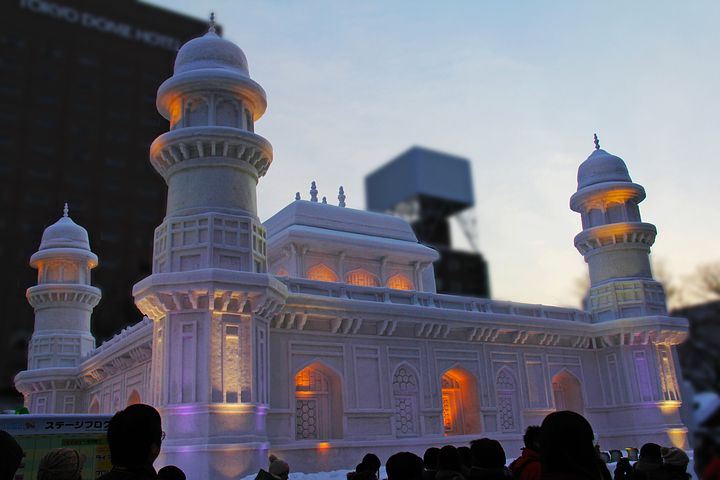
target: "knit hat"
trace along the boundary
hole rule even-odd
[[[686,466],[689,462],[689,458],[687,454],[682,450],[678,448],[674,447],[663,447],[662,450],[662,455],[664,464],[682,467]]]
[[[269,459],[269,466],[268,470],[270,474],[276,477],[287,479],[290,469],[288,463],[278,458],[274,455],[270,455],[268,461]]]
[[[79,480],[81,472],[85,459],[77,450],[69,448],[57,448],[49,451],[41,460],[39,466],[37,480]]]

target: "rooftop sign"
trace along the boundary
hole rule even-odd
[[[19,7],[27,10],[86,28],[140,42],[158,48],[169,50],[175,52],[180,48],[181,44],[179,39],[153,31],[140,28],[136,26],[89,12],[80,10],[71,6],[44,0],[19,0]]]

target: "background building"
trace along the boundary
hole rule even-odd
[[[439,251],[441,257],[434,264],[437,292],[487,297],[491,297],[487,263],[477,248],[475,240],[475,229],[473,212],[474,200],[470,162],[464,158],[420,147],[412,147],[374,172],[368,175],[365,180],[367,205],[368,210],[396,215],[406,219],[411,225],[419,241],[433,247]],[[450,219],[453,215],[468,238],[473,251],[462,251],[452,247]]]
[[[102,289],[102,302],[94,312],[93,333],[100,342],[140,316],[129,293],[132,284],[150,273],[151,248],[146,237],[163,218],[166,185],[146,161],[149,144],[164,128],[164,122],[155,110],[155,89],[171,73],[175,54],[181,43],[205,30],[207,22],[134,1],[106,2],[71,0],[12,0],[4,3],[0,26],[0,168],[0,209],[1,260],[5,270],[0,278],[0,298],[5,312],[0,327],[0,348],[4,353],[0,373],[0,405],[9,407],[22,401],[12,387],[12,376],[26,367],[26,346],[33,329],[33,313],[25,298],[25,289],[35,283],[35,274],[27,265],[44,228],[55,221],[67,201],[72,215],[92,231],[92,248],[103,260],[92,282]]]

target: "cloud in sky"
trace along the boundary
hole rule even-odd
[[[577,167],[592,150],[592,133],[598,132],[603,147],[625,159],[634,180],[644,185],[649,196],[641,206],[644,220],[657,224],[659,233],[654,255],[664,259],[668,270],[678,275],[690,273],[696,265],[720,257],[717,252],[720,163],[715,160],[716,133],[720,128],[718,95],[720,34],[715,24],[720,8],[715,2],[540,2],[414,1],[374,2],[223,0],[212,5],[227,37],[239,44],[249,58],[251,74],[268,92],[269,109],[256,130],[274,145],[275,162],[258,188],[260,218],[266,219],[293,199],[295,190],[306,194],[311,180],[317,180],[321,193],[334,201],[338,185],[346,186],[349,207],[364,208],[363,176],[412,145],[422,145],[468,157],[473,163],[480,247],[489,261],[494,297],[535,303],[576,304],[576,279],[587,273],[584,264],[571,242],[581,225],[577,214],[569,210],[568,201],[574,190]],[[208,3],[185,0],[155,0],[151,2],[203,18],[209,13]]]

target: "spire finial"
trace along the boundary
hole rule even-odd
[[[345,195],[343,186],[340,186],[339,189],[338,199],[339,201],[339,207],[345,207],[346,205],[345,201],[346,197]]]
[[[316,187],[316,182],[312,180],[311,184],[310,195],[310,201],[313,202],[317,202],[318,200],[318,191]]]
[[[296,192],[295,197],[295,199],[296,201],[301,200],[300,192]]]
[[[211,12],[210,15],[210,19],[208,32],[216,33],[215,19],[215,15],[214,12]]]
[[[327,197],[325,196],[322,197],[322,201],[321,203],[323,204],[327,204]]]
[[[600,145],[599,140],[597,134],[594,134],[594,139],[595,149],[598,150],[600,149]]]
[[[68,204],[66,201],[64,204],[63,213],[63,217],[67,218],[69,213],[69,209]]]

